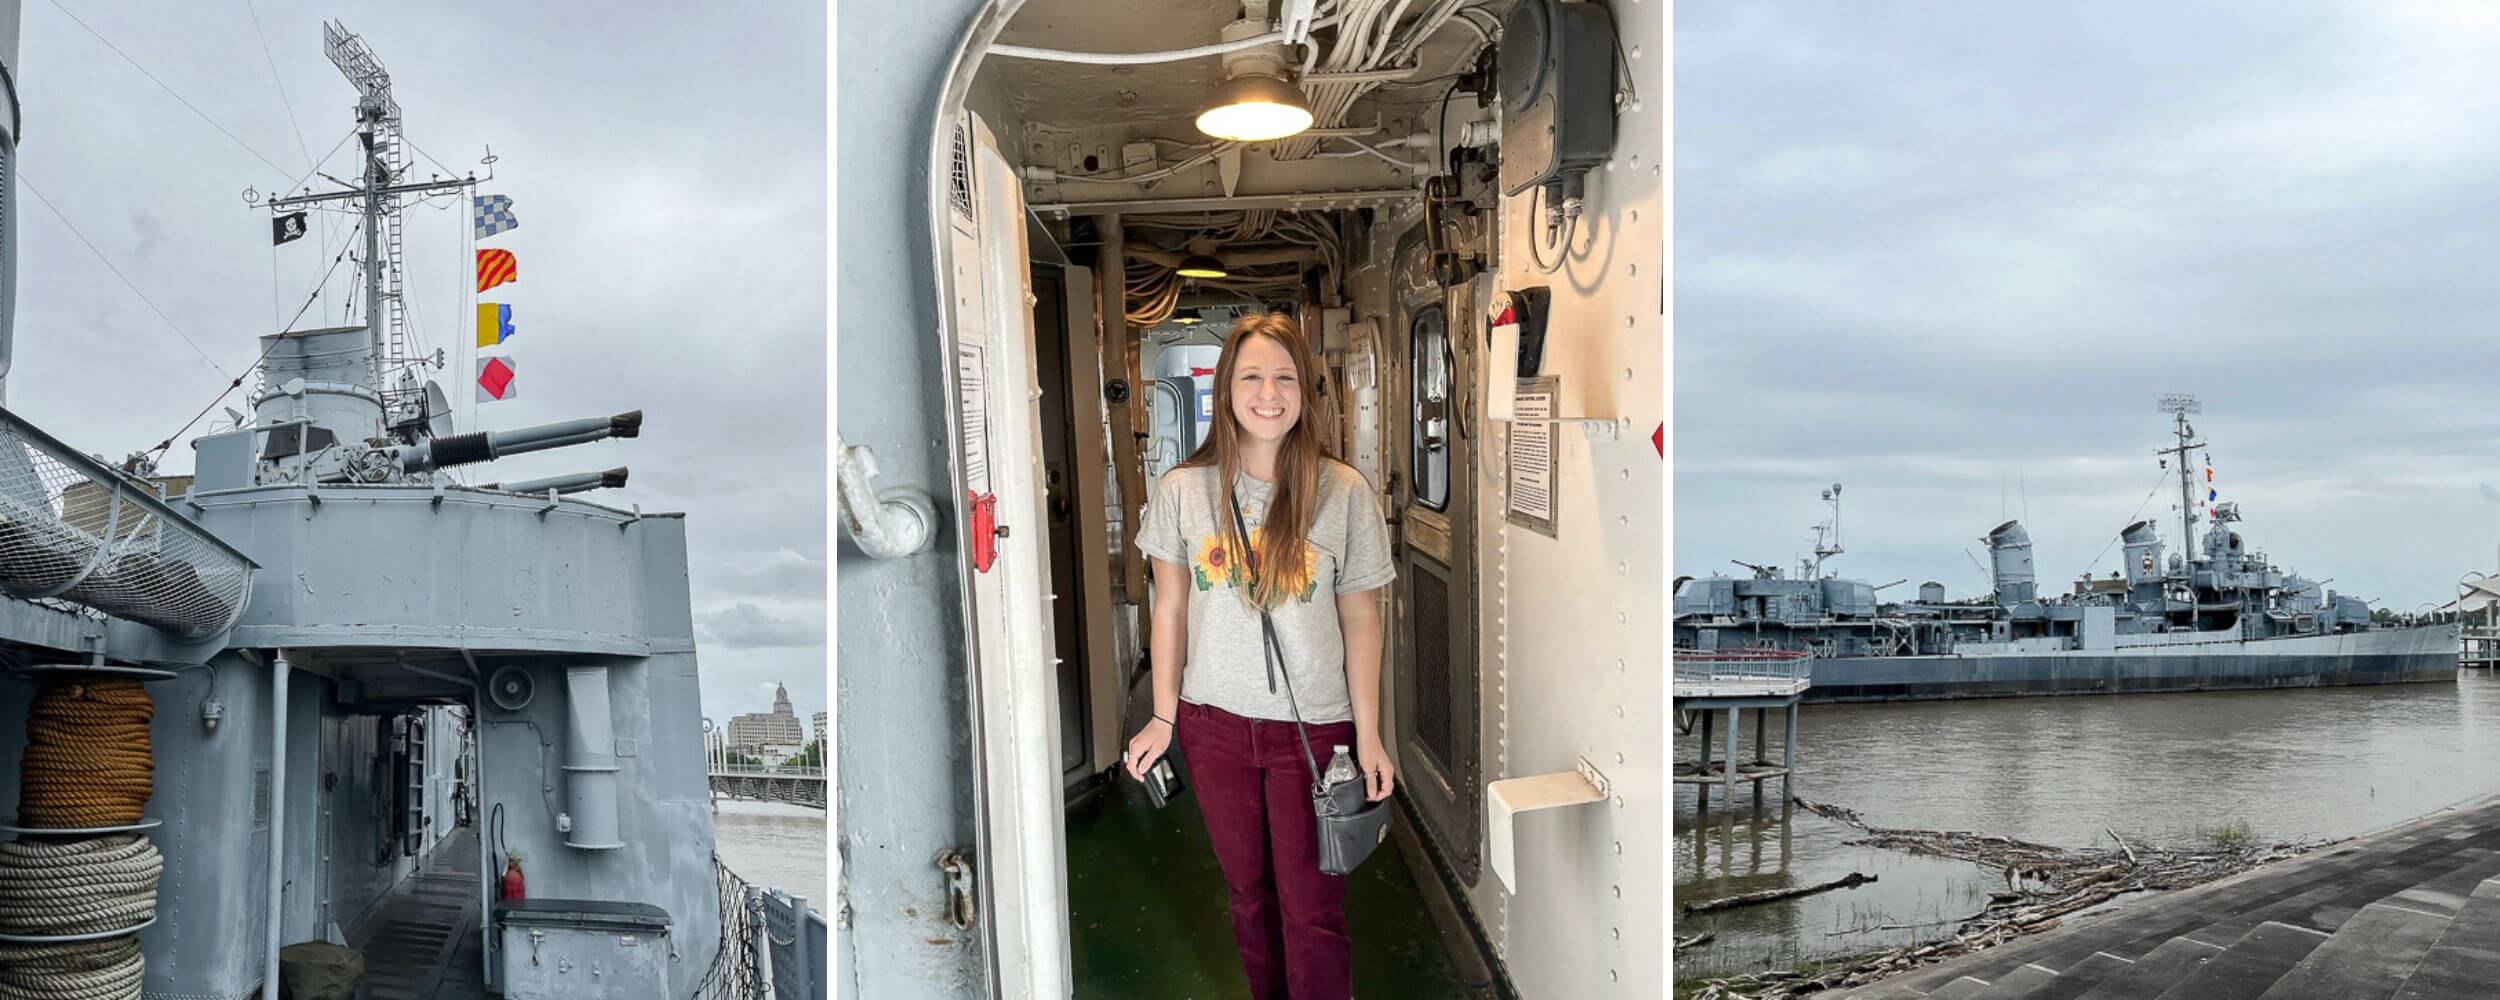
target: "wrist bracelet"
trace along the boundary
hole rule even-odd
[[[1156,721],[1164,722],[1167,726],[1171,726],[1176,732],[1177,726],[1175,721],[1150,713],[1150,716]]]

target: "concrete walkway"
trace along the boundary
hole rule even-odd
[[[1835,995],[1874,998],[2025,998],[2029,1000],[2422,1000],[2500,996],[2500,797],[2448,810],[2312,854],[2144,901],[2092,918],[2072,918],[2060,928]]]

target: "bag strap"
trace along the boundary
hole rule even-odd
[[[1237,496],[1227,493],[1238,538],[1243,548],[1241,562],[1250,578],[1249,593],[1253,604],[1259,608],[1265,647],[1264,651],[1272,677],[1282,673],[1289,706],[1297,731],[1298,743],[1304,756],[1315,794],[1321,790],[1321,775],[1309,745],[1307,729],[1299,711],[1292,687],[1289,669],[1284,668],[1281,647],[1269,611],[1258,599],[1258,578],[1256,562],[1247,551],[1251,545]]]

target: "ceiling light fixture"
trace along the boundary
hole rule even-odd
[[[1193,254],[1184,258],[1178,268],[1178,274],[1183,277],[1194,278],[1224,278],[1228,276],[1228,272],[1221,261],[1211,256],[1202,254]]]
[[[1300,88],[1289,81],[1281,45],[1266,44],[1223,54],[1226,80],[1212,92],[1195,121],[1200,132],[1220,140],[1240,142],[1269,141],[1294,136],[1311,128],[1315,119]],[[1246,19],[1227,26],[1221,36],[1225,42],[1244,40],[1268,33],[1264,22]]]

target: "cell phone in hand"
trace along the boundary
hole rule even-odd
[[[1151,802],[1158,809],[1164,808],[1186,791],[1186,783],[1178,770],[1173,767],[1172,754],[1167,753],[1145,771],[1144,783]]]

